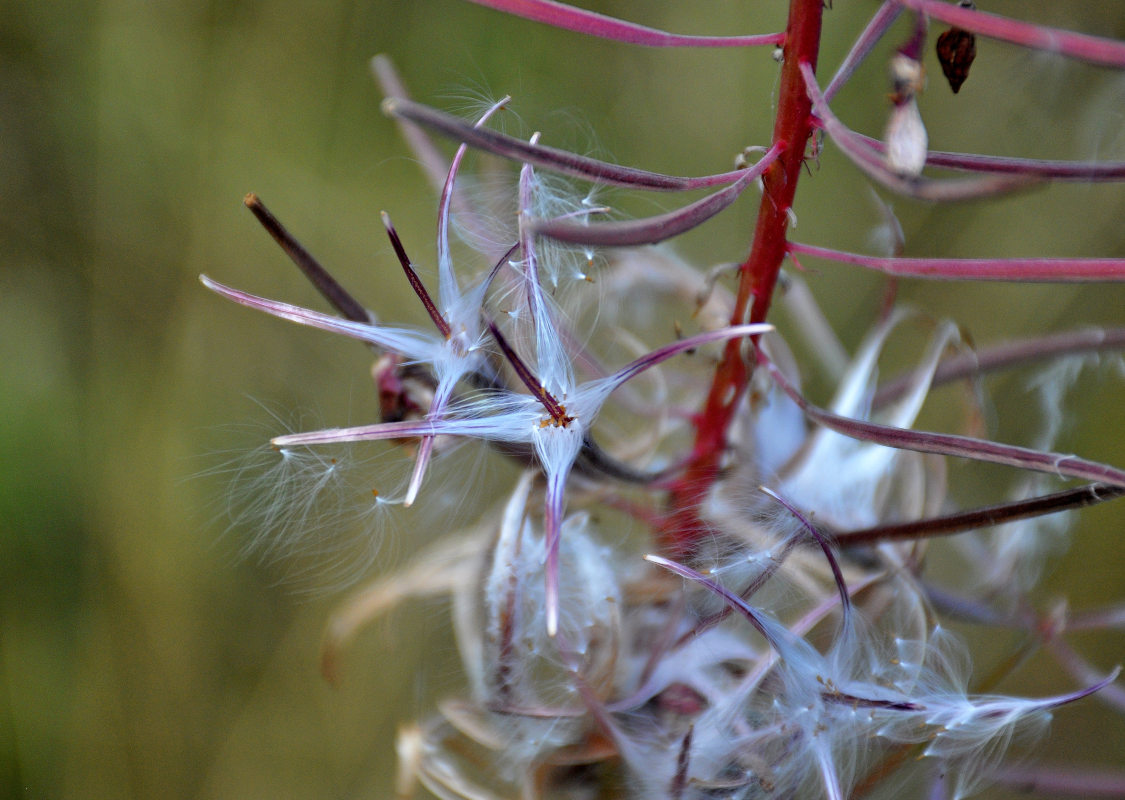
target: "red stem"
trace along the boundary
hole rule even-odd
[[[810,101],[798,65],[808,63],[815,71],[821,32],[823,0],[791,0],[778,98],[778,107],[772,143],[785,149],[762,177],[764,187],[750,253],[740,268],[740,278],[731,325],[766,320],[778,273],[786,253],[786,232],[808,140],[813,131]],[[726,445],[729,426],[750,379],[751,371],[742,355],[742,342],[732,340],[726,346],[703,409],[696,418],[696,439],[687,466],[669,492],[670,514],[660,533],[663,549],[674,556],[688,554],[707,532],[698,507],[718,475]]]

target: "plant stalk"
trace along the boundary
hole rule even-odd
[[[776,120],[771,144],[783,147],[781,155],[762,175],[763,190],[749,256],[740,266],[738,286],[731,325],[766,320],[779,271],[786,254],[786,235],[792,206],[806,152],[806,145],[813,131],[812,108],[799,67],[803,62],[816,69],[821,33],[823,0],[791,0],[785,37]],[[751,366],[742,354],[742,342],[732,341],[726,345],[704,405],[695,420],[696,435],[693,449],[682,475],[670,489],[668,518],[660,533],[664,550],[675,556],[687,555],[707,532],[698,508],[719,474],[727,444],[728,429],[751,378]]]

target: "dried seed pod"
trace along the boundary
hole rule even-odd
[[[938,38],[936,46],[937,55],[944,74],[953,92],[958,93],[968,74],[976,55],[975,37],[973,33],[953,26]]]

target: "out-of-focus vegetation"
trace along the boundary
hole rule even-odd
[[[232,307],[198,285],[199,272],[271,297],[322,306],[239,201],[255,190],[321,260],[378,313],[422,321],[382,232],[378,212],[388,209],[417,261],[432,264],[433,193],[380,107],[367,59],[390,53],[417,98],[457,110],[484,96],[515,95],[509,130],[544,130],[544,141],[675,174],[720,172],[744,146],[768,141],[775,66],[768,51],[653,51],[582,39],[457,2],[18,2],[6,8],[0,36],[0,729],[0,795],[27,798],[384,797],[390,791],[394,727],[460,686],[446,616],[437,602],[398,612],[365,635],[346,660],[343,686],[333,691],[317,675],[320,627],[339,592],[329,579],[306,595],[283,580],[292,566],[236,558],[252,531],[227,528],[227,464],[300,417],[335,425],[375,418],[364,348]],[[922,103],[934,148],[1046,157],[1125,159],[1125,80],[1122,76],[984,42],[972,75],[957,97],[934,77]],[[1125,255],[1125,195],[1119,186],[1065,185],[992,203],[940,208],[897,201],[909,251],[916,255]],[[958,320],[978,342],[1078,325],[1125,324],[1125,289],[915,284],[901,284],[899,298]],[[862,179],[829,148],[799,192],[797,239],[861,249],[880,218]],[[1120,503],[1083,513],[1069,554],[1049,583],[1078,606],[1125,596]],[[1068,399],[1069,417],[1058,448],[1125,464],[1122,374],[1103,369],[1086,372]],[[688,3],[596,3],[602,11],[685,32],[764,32],[782,28],[784,3]],[[848,345],[854,345],[883,302],[882,279],[820,264],[809,282]],[[1125,727],[1071,708],[1060,712],[1050,752],[1119,763]],[[1104,35],[1125,36],[1125,21],[1117,4],[996,2],[988,8]],[[741,258],[748,242],[751,199],[676,245],[703,265]],[[1030,443],[1041,420],[1021,375],[993,382],[995,435],[1010,442]],[[876,59],[845,90],[839,110],[854,127],[878,135],[887,81]],[[827,14],[822,73],[834,67],[873,4],[848,0]],[[439,532],[406,523],[387,532],[374,571],[384,570]],[[1072,687],[1044,659],[1004,686],[1044,695]],[[1106,668],[1125,651],[1120,636],[1090,649]],[[611,198],[633,211],[648,212],[672,198]],[[972,499],[995,499],[979,486]]]

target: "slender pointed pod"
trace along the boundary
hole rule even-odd
[[[315,258],[292,235],[269,210],[255,193],[248,193],[244,199],[244,203],[314,286],[333,307],[351,321],[367,323],[374,322],[374,317],[351,294],[347,292]]]
[[[561,241],[584,245],[621,247],[660,243],[694,229],[734,203],[744,190],[772,164],[784,149],[783,145],[777,144],[772,147],[757,164],[745,170],[743,175],[732,184],[680,209],[651,217],[626,221],[579,224],[567,219],[544,220],[533,222],[533,229],[536,234]]]
[[[910,522],[880,524],[869,528],[836,532],[835,537],[843,545],[869,544],[882,541],[910,541],[933,537],[953,535],[962,532],[1085,507],[1125,496],[1125,487],[1100,483],[1094,483],[1071,489],[1027,499],[1018,500]]]
[[[787,637],[780,634],[784,629],[779,625],[771,621],[761,612],[716,581],[681,563],[651,553],[645,555],[644,559],[685,579],[700,585],[723,600],[728,605],[743,616],[769,643],[772,648],[783,658],[787,655]]]
[[[1002,156],[929,150],[927,154],[925,165],[967,172],[1019,175],[1056,181],[1104,182],[1125,180],[1125,161],[1073,161]],[[852,131],[854,141],[881,155],[885,153],[886,145],[880,140]]]
[[[790,241],[786,244],[790,255],[805,255],[861,267],[893,276],[943,280],[1005,281],[1009,282],[1034,283],[1115,282],[1125,281],[1125,259],[1113,258],[945,258],[883,257],[847,252]]]
[[[204,274],[199,278],[207,288],[236,303],[265,312],[279,318],[350,337],[419,360],[428,360],[434,357],[436,342],[429,336],[407,329],[343,319],[279,301],[271,300],[232,288],[213,280]]]
[[[739,36],[702,36],[675,34],[629,22],[552,0],[470,0],[476,4],[558,28],[624,43],[655,47],[741,47],[777,45],[784,41],[784,33],[763,34]]]
[[[534,398],[539,401],[550,416],[553,423],[559,425],[567,425],[572,418],[567,416],[565,407],[548,391],[544,387],[524,361],[517,354],[497,327],[494,322],[489,321],[488,326],[502,353],[518,377]]]
[[[677,177],[613,164],[544,145],[534,144],[485,128],[476,128],[456,117],[404,98],[393,97],[385,99],[381,107],[388,116],[406,119],[429,128],[473,147],[510,159],[531,164],[562,174],[601,184],[658,191],[683,191],[732,183],[742,177],[744,170],[738,170],[700,177]]]
[[[838,561],[828,540],[822,532],[816,528],[808,518],[784,498],[767,487],[761,485],[759,489],[787,509],[801,524],[821,549],[830,568],[839,594],[844,620],[842,627],[845,631],[849,629],[849,616],[851,612],[851,604],[847,585]]]
[[[519,239],[522,253],[523,293],[535,342],[536,374],[542,386],[557,393],[565,401],[568,389],[574,382],[571,360],[566,352],[564,328],[557,308],[544,290],[540,256],[532,221],[537,208],[544,200],[544,187],[537,178],[533,165],[526,162],[520,169],[517,196],[519,207],[518,219]],[[532,145],[537,145],[540,135],[537,131],[529,140]]]
[[[393,248],[411,287],[423,305],[435,326],[447,341],[451,335],[451,328],[438,308],[417,273],[387,213],[383,211],[380,215]]]
[[[766,565],[745,588],[738,592],[739,597],[748,602],[773,579],[785,564],[790,555],[801,539],[797,534],[787,537],[776,551],[771,553]],[[736,609],[726,603],[721,609],[702,618],[679,636],[670,646],[671,651],[685,646],[708,630],[720,624]]]

